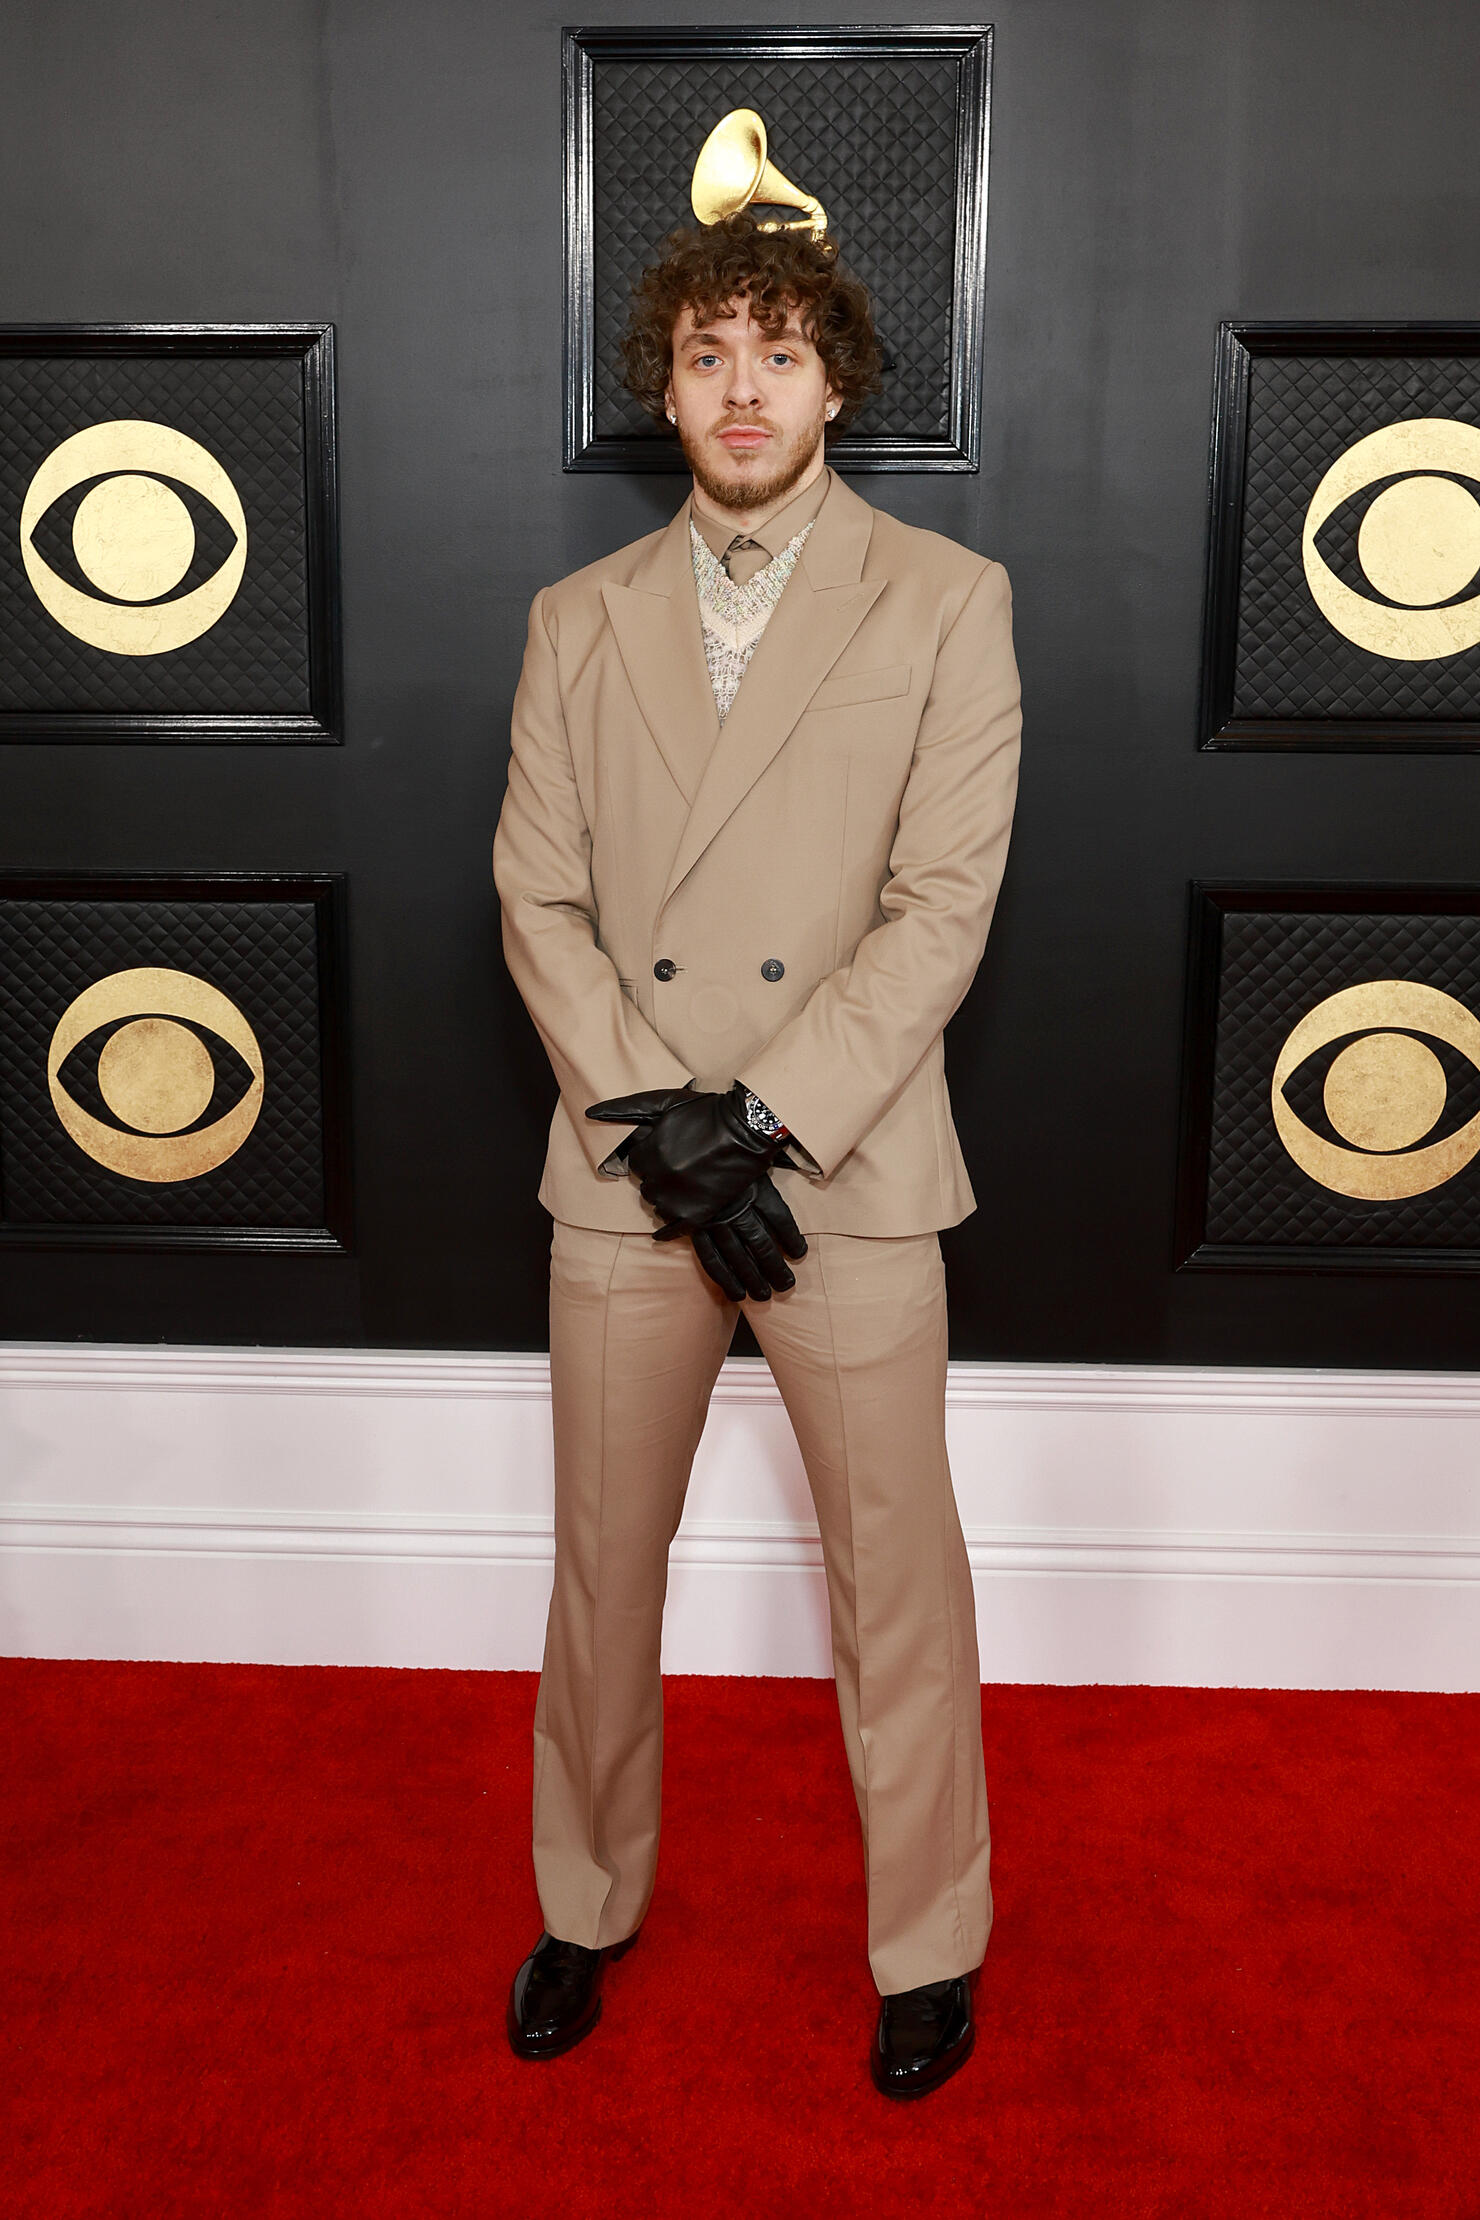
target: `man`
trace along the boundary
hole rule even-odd
[[[561,1088],[540,1197],[552,1215],[551,1350],[556,1468],[556,1575],[535,1728],[534,1856],[546,1932],[514,1980],[507,2028],[519,2056],[556,2056],[596,2024],[604,1964],[635,1941],[654,1884],[661,1769],[660,1631],[668,1552],[709,1400],[742,1300],[781,1390],[804,1457],[822,1534],[841,1720],[864,1832],[871,1968],[882,1996],[871,2071],[886,2095],[923,2096],[966,2061],[973,2039],[971,1985],[990,1930],[989,1851],[972,1587],[944,1449],[946,1318],[938,1233],[975,1207],[946,1098],[941,1035],[979,964],[1003,869],[1015,792],[1020,710],[1005,573],[995,563],[871,509],[824,465],[826,427],[845,425],[877,383],[878,351],[864,294],[825,242],[736,219],[677,237],[640,287],[624,349],[629,386],[681,439],[693,490],[671,525],[538,595],[515,709],[510,781],[494,852],[508,960]]]

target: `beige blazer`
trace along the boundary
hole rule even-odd
[[[1020,717],[1007,576],[999,565],[871,508],[836,477],[721,731],[706,673],[685,504],[671,524],[538,595],[513,714],[511,776],[493,851],[508,966],[544,1041],[561,1090],[539,1197],[558,1221],[614,1232],[656,1226],[630,1175],[601,1169],[621,1134],[582,1115],[597,1099],[694,1080],[708,1089],[742,1078],[791,1128],[811,1163],[776,1179],[804,1230],[898,1237],[954,1225],[975,1206],[946,1095],[942,1034],[980,962],[1005,862],[1016,788]]]

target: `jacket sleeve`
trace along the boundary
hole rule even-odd
[[[940,644],[879,904],[885,919],[862,938],[850,962],[821,981],[801,1009],[745,1066],[742,1080],[785,1122],[825,1176],[830,1175],[894,1100],[959,1005],[981,960],[1005,865],[1016,792],[1021,719],[1019,680],[1011,641],[1011,597],[1006,571],[990,562]]]
[[[585,1109],[597,1100],[646,1089],[686,1085],[691,1075],[622,991],[615,967],[597,943],[596,906],[591,878],[591,835],[580,799],[562,711],[547,593],[541,592],[532,607],[525,657],[512,713],[512,750],[508,786],[494,843],[494,876],[502,907],[504,951],[508,967],[548,1053],[565,1107],[594,1169],[599,1169],[622,1138],[616,1128],[586,1120]]]

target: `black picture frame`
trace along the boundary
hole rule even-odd
[[[276,357],[298,362],[301,375],[308,692],[306,713],[224,713],[112,710],[0,710],[0,741],[337,745],[343,741],[334,325],[326,322],[245,324],[117,323],[0,325],[0,361],[18,357]]]
[[[862,58],[924,57],[954,60],[956,141],[954,271],[946,429],[942,437],[842,434],[828,441],[829,460],[846,473],[977,472],[980,466],[988,157],[992,50],[989,24],[943,26],[572,27],[562,33],[563,75],[565,278],[563,469],[568,472],[681,473],[686,467],[676,442],[600,431],[596,421],[593,87],[603,63],[788,60],[843,63]],[[687,209],[674,209],[671,223],[685,219]]]
[[[1203,752],[1266,751],[1459,753],[1480,751],[1480,684],[1473,716],[1291,714],[1282,716],[1241,714],[1236,705],[1236,663],[1245,549],[1245,498],[1248,479],[1251,386],[1255,362],[1270,357],[1387,358],[1409,356],[1480,358],[1480,322],[1328,322],[1300,323],[1224,321],[1217,330],[1209,472],[1210,491],[1198,743]],[[1324,622],[1312,608],[1313,623]]]
[[[1471,1248],[1386,1245],[1233,1242],[1208,1238],[1207,1227],[1213,1135],[1217,1031],[1224,967],[1223,923],[1232,913],[1255,912],[1363,917],[1389,915],[1480,918],[1480,886],[1401,882],[1194,882],[1190,884],[1187,972],[1173,1267],[1181,1271],[1463,1275],[1480,1272],[1480,1234]]]
[[[0,1184],[0,1248],[94,1251],[210,1251],[342,1255],[353,1251],[348,1047],[347,880],[342,873],[141,873],[56,871],[0,871],[0,904],[14,899],[262,902],[310,904],[314,914],[319,1057],[319,1105],[322,1140],[323,1221],[313,1226],[206,1224],[171,1225],[31,1223],[7,1219],[4,1189]]]

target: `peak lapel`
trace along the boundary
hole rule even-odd
[[[705,660],[689,543],[689,504],[685,503],[629,585],[604,584],[602,594],[621,658],[644,720],[685,802],[693,803],[719,727]]]
[[[698,786],[665,890],[665,903],[791,735],[810,698],[846,646],[887,581],[863,580],[861,574],[872,524],[872,511],[839,480],[834,479],[803,553],[757,647]]]

